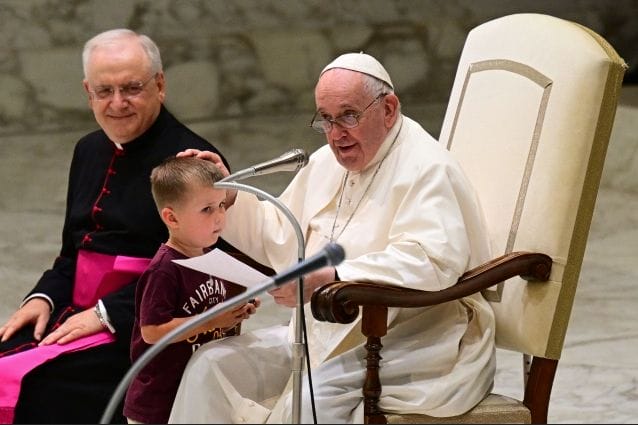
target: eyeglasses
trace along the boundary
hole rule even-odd
[[[157,74],[155,74],[145,81],[133,81],[118,87],[119,92],[121,97],[128,100],[141,94],[147,84],[157,76]],[[91,92],[97,100],[105,100],[110,99],[115,95],[116,88],[109,86],[99,86],[91,90]]]
[[[345,129],[351,129],[357,127],[359,124],[359,120],[364,113],[375,103],[388,94],[389,93],[381,93],[376,97],[360,112],[353,112],[344,114],[335,118],[320,115],[318,111],[315,114],[309,125],[311,127],[319,133],[325,134],[330,132],[335,124],[336,124]]]

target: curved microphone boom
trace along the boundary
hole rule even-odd
[[[309,158],[308,154],[302,149],[292,149],[276,158],[258,164],[229,175],[221,180],[219,182],[231,182],[254,176],[267,174],[284,171],[295,172],[307,165]]]

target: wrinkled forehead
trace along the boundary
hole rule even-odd
[[[339,68],[334,68],[323,73],[319,79],[315,89],[315,99],[316,105],[319,109],[325,104],[338,104],[344,106],[357,106],[366,95],[363,82],[363,74],[358,72]]]

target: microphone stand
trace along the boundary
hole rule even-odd
[[[303,277],[299,275],[297,287],[297,297],[295,317],[295,338],[292,347],[292,374],[293,378],[292,409],[292,424],[301,424],[301,411],[302,375],[304,359],[303,330],[303,316],[304,300]],[[298,262],[302,262],[305,258],[305,242],[301,226],[290,210],[277,198],[257,188],[247,185],[230,181],[221,180],[214,184],[215,187],[225,189],[232,189],[246,191],[269,201],[276,207],[286,216],[293,227],[297,238],[298,250]]]

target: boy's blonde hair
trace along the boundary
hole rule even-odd
[[[153,169],[150,177],[152,194],[158,210],[160,210],[168,205],[181,202],[188,192],[194,185],[211,186],[216,182],[223,178],[222,173],[212,162],[198,158],[192,157],[177,157],[173,156],[168,158]]]

